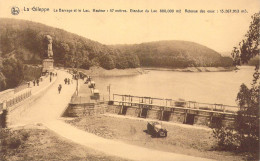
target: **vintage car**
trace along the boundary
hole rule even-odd
[[[148,122],[147,125],[147,132],[153,136],[154,137],[167,137],[167,130],[161,127],[163,126],[158,122]]]

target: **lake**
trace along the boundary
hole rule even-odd
[[[145,96],[150,97],[165,98],[177,100],[181,98],[187,101],[193,101],[205,103],[213,103],[228,105],[236,105],[235,100],[241,84],[244,83],[249,86],[252,81],[252,76],[254,72],[254,67],[244,66],[237,71],[225,72],[180,72],[170,71],[148,70],[147,74],[138,75],[134,76],[114,77],[95,77],[94,79],[97,88],[101,94],[101,98],[108,98],[108,94],[107,87],[110,83],[111,87],[111,94],[124,94],[138,96]]]

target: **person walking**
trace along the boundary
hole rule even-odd
[[[61,83],[60,85],[59,83],[58,90],[59,94],[60,94],[62,87]]]
[[[33,80],[33,84],[35,87],[36,82],[37,81]]]
[[[36,84],[37,82],[37,86],[39,86],[39,79],[37,79]]]

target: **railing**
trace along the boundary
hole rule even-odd
[[[6,109],[11,107],[24,100],[32,95],[31,88],[30,90],[29,85],[32,86],[32,81],[30,81],[28,85],[28,83],[25,83],[13,89],[10,89],[0,92],[1,97],[0,98],[0,113],[2,113],[3,109],[6,108]],[[44,79],[47,79],[48,75],[38,78],[41,83]]]
[[[165,99],[159,98],[145,97],[128,95],[114,94],[113,95],[113,101],[121,105],[132,106],[133,104],[140,105],[145,105],[162,107],[171,108],[183,108],[192,109],[205,110],[216,111],[220,112],[233,113],[237,112],[239,108],[236,106],[232,106],[220,104],[203,103],[192,101],[179,100]]]
[[[17,95],[12,98],[8,99],[6,102],[6,108],[8,108],[18,103],[31,96],[32,95],[31,90],[29,90],[21,94],[19,94]]]
[[[21,91],[27,88],[28,88],[28,84],[27,83],[23,83],[25,84],[19,85],[19,86],[14,88],[14,93],[20,92]]]
[[[92,103],[99,103],[106,102],[103,97],[103,99],[91,99],[91,96],[81,96],[73,95],[71,98],[70,103],[73,104],[77,104]]]

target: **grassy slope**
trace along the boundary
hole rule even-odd
[[[30,128],[31,129],[26,129],[12,130],[8,132],[5,132],[5,140],[3,137],[3,132],[0,140],[1,142],[0,156],[0,160],[8,160],[6,161],[21,160],[35,161],[42,160],[46,161],[48,160],[52,161],[57,160],[62,160],[93,161],[123,161],[125,160],[117,157],[109,156],[104,154],[84,147],[69,141],[65,139],[61,138],[51,131],[46,129],[42,129]],[[15,145],[16,140],[21,140],[21,144],[17,147],[9,145]],[[7,140],[5,143],[2,141]]]
[[[234,153],[222,151],[215,151],[214,148],[215,142],[213,137],[211,131],[206,131],[201,129],[187,128],[182,127],[174,125],[170,125],[162,124],[169,132],[167,138],[153,138],[145,132],[146,128],[146,122],[137,120],[128,119],[116,118],[105,116],[92,116],[80,119],[80,118],[70,121],[66,121],[71,124],[81,129],[99,136],[109,139],[119,140],[127,143],[145,147],[162,151],[166,151],[171,152],[194,156],[219,160],[231,161],[234,160],[243,160],[247,157],[243,154]]]

